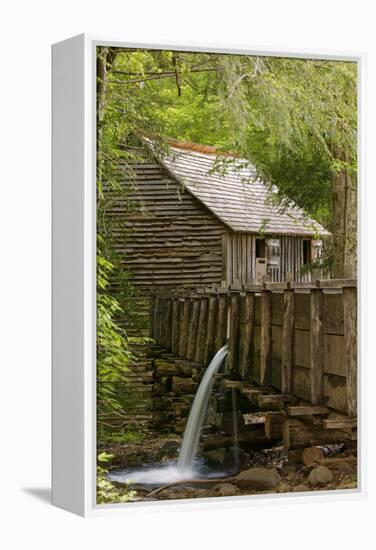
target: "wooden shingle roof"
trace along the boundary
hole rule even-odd
[[[173,177],[179,181],[188,191],[213,212],[213,214],[234,231],[256,233],[261,230],[267,234],[304,235],[330,235],[319,223],[305,215],[302,209],[292,203],[283,209],[271,204],[268,188],[256,175],[256,170],[249,162],[226,155],[219,164],[220,168],[225,167],[225,171],[215,169],[215,163],[218,158],[214,148],[185,143],[170,147],[171,154],[159,160]]]

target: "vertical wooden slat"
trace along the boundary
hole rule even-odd
[[[283,319],[282,338],[282,393],[291,393],[292,389],[292,375],[293,353],[294,314],[294,291],[290,289],[286,289],[284,292]]]
[[[227,282],[228,284],[232,284],[233,280],[233,267],[232,256],[233,242],[232,235],[229,231],[227,234]]]
[[[227,281],[228,279],[228,237],[226,233],[225,232],[222,236],[222,281]]]
[[[208,300],[208,307],[207,324],[205,346],[204,359],[204,363],[208,364],[212,358],[214,354],[214,343],[215,331],[217,312],[217,300],[216,296],[210,296]]]
[[[197,343],[197,335],[199,318],[200,304],[199,299],[195,298],[191,298],[190,310],[189,325],[188,337],[187,350],[187,359],[194,360]]]
[[[165,347],[170,351],[171,351],[172,339],[172,302],[171,298],[167,298],[166,300],[165,319]]]
[[[200,299],[200,308],[198,325],[197,336],[197,342],[195,356],[194,360],[199,363],[203,363],[204,359],[205,342],[206,334],[207,305],[207,299],[208,298],[204,297]]]
[[[160,318],[159,308],[160,302],[160,298],[159,296],[155,296],[154,305],[154,310],[153,331],[153,337],[156,344],[159,344],[159,336],[160,332],[159,328]]]
[[[357,414],[357,288],[343,288],[344,325],[345,355],[346,377],[347,405],[347,413],[349,417],[355,417]]]
[[[218,295],[217,316],[216,330],[215,339],[215,351],[217,351],[225,344],[226,340],[226,334],[227,312],[227,294],[222,293]]]
[[[249,372],[251,359],[254,315],[254,293],[246,293],[245,295],[241,295],[240,300],[240,323],[239,346],[239,372],[243,380],[246,379]]]
[[[159,309],[159,332],[160,330],[159,337],[159,345],[162,347],[166,346],[165,345],[165,337],[166,331],[165,316],[166,302],[166,298],[162,296],[159,303],[160,304]]]
[[[179,299],[175,298],[174,297],[172,304],[172,338],[171,349],[173,353],[178,353],[179,339]]]
[[[179,338],[178,355],[183,358],[186,358],[187,348],[188,335],[189,321],[189,308],[190,304],[189,299],[186,297],[180,299],[179,308]]]
[[[311,400],[312,404],[321,404],[323,400],[323,344],[323,324],[322,320],[323,304],[322,289],[312,289],[310,297],[310,331],[311,355],[310,359],[311,369]]]
[[[149,334],[150,338],[154,338],[154,319],[155,299],[155,295],[151,295],[149,299]]]
[[[240,325],[239,320],[240,308],[239,293],[233,293],[230,298],[231,309],[230,312],[230,343],[229,364],[229,369],[234,371],[234,369],[238,370],[239,352],[239,327]]]
[[[248,235],[246,236],[247,240],[247,264],[246,283],[251,283],[252,281],[252,235]]]
[[[272,299],[271,292],[263,289],[261,299],[261,337],[260,360],[260,374],[261,384],[269,384],[271,381],[271,357],[272,335]]]

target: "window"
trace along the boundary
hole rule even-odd
[[[256,239],[256,258],[265,258],[265,239],[257,238]]]
[[[311,247],[311,240],[305,239],[303,241],[303,265],[305,265],[309,263],[311,263],[312,258]]]

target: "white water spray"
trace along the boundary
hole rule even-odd
[[[179,457],[177,466],[179,471],[190,474],[193,468],[193,462],[196,456],[203,422],[206,414],[210,396],[214,381],[214,376],[217,372],[222,364],[228,352],[228,347],[226,344],[218,351],[210,363],[199,386],[190,411]]]

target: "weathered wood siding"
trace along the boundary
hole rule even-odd
[[[187,306],[187,326],[169,321],[167,315],[157,315],[153,329],[153,335],[156,342],[161,343],[160,330],[163,325],[163,334],[176,332],[177,353],[186,359],[185,339],[191,340],[190,331],[199,326],[193,337],[196,344],[195,361],[206,364],[224,343],[226,333],[229,334],[229,355],[228,366],[231,371],[236,371],[241,379],[263,385],[270,384],[284,393],[290,393],[315,405],[324,405],[352,416],[356,415],[356,289],[355,281],[320,281],[321,287],[311,283],[292,283],[291,287],[278,283],[268,283],[245,290],[207,288],[196,295],[192,293],[187,294],[156,296],[154,300],[172,299],[178,302],[181,311]],[[194,315],[199,321],[193,326],[188,322]],[[218,340],[214,330],[221,334]],[[164,339],[161,345],[167,345]]]
[[[124,265],[131,274],[131,280],[136,287],[146,289],[153,287],[198,287],[209,284],[221,282],[223,269],[222,246],[222,236],[226,230],[224,225],[212,213],[187,191],[182,188],[158,163],[146,157],[132,166],[134,173],[122,178],[122,183],[127,191],[127,197],[115,197],[107,216],[117,217],[113,230],[117,250],[121,253]],[[135,207],[133,212],[129,214],[128,201],[132,201]]]
[[[223,253],[225,260],[225,277],[228,284],[251,284],[255,282],[256,278],[256,256],[255,251],[257,234],[237,233],[229,230],[224,238],[223,249]],[[282,282],[289,280],[303,282],[307,282],[311,281],[311,273],[302,274],[301,269],[303,265],[303,240],[308,237],[276,235],[269,235],[280,240],[280,262],[279,269],[273,270],[273,274],[267,279],[273,282]]]

